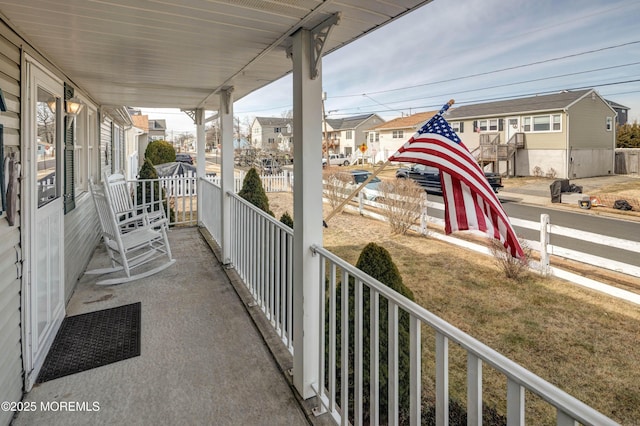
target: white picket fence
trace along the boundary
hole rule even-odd
[[[197,178],[193,172],[188,172],[184,175],[178,176],[170,176],[158,178],[163,189],[173,196],[197,196]],[[293,189],[293,173],[286,171],[280,173],[269,175],[260,175],[265,192],[291,192]],[[246,172],[243,171],[234,178],[234,192],[236,193],[241,190]],[[220,186],[220,175],[213,176],[207,175],[206,180]]]
[[[569,248],[549,243],[551,235],[563,236],[606,247],[614,247],[634,253],[640,254],[640,242],[605,236],[595,233],[578,230],[551,224],[548,215],[542,215],[540,222],[520,219],[512,217],[510,219],[513,226],[538,231],[540,236],[538,240],[525,240],[526,244],[533,250],[537,251],[540,257],[540,261],[538,267],[542,273],[547,274],[549,267],[549,257],[552,255],[566,259],[572,260],[640,278],[640,267],[611,259],[582,252]],[[413,229],[426,235],[427,231],[427,224],[431,224],[444,229],[444,220],[428,215],[429,211],[435,210],[444,211],[444,204],[436,202],[426,201],[424,205],[420,226],[415,226]],[[361,214],[384,221],[388,220],[384,215],[371,210],[367,210],[367,206],[379,210],[385,208],[383,204],[358,197],[345,208],[357,211]]]

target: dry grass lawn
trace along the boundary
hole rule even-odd
[[[640,420],[640,307],[552,278],[545,279],[531,274],[522,283],[507,280],[489,257],[415,234],[402,236],[390,234],[388,225],[356,214],[342,213],[332,218],[324,232],[324,246],[354,265],[361,250],[368,242],[375,242],[389,250],[403,277],[404,282],[413,292],[419,304],[494,349],[567,392],[622,424],[634,425]],[[451,396],[465,402],[465,373],[466,359],[463,352],[454,347],[450,351],[451,364],[455,369],[450,374]],[[504,414],[505,379],[485,367],[485,401]],[[428,387],[434,381],[432,333],[424,329],[425,354],[423,362],[424,380]],[[553,415],[544,405],[534,403],[527,413],[528,424],[554,424]],[[271,208],[278,217],[286,211],[292,212],[292,194],[269,194]],[[325,216],[331,209],[325,205]],[[536,400],[527,395],[527,402]]]

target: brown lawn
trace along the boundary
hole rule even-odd
[[[531,274],[522,283],[506,280],[491,258],[419,235],[391,235],[387,224],[353,214],[341,213],[332,218],[323,234],[324,246],[354,265],[361,250],[370,241],[385,247],[391,254],[403,277],[404,282],[414,293],[417,303],[553,384],[622,424],[637,424],[640,416],[640,307],[554,278],[544,278]],[[452,397],[465,401],[465,372],[466,360],[462,351],[453,347],[450,352],[452,369],[450,376]],[[504,414],[505,379],[485,367],[485,402]],[[528,424],[554,424],[553,416],[546,407],[527,395],[527,403],[533,402],[527,413]],[[426,386],[433,383],[432,335],[425,329],[423,375]],[[271,208],[278,217],[286,211],[292,214],[292,195],[287,193],[269,194]],[[325,216],[330,212],[329,205],[324,205]]]

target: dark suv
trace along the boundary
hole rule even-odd
[[[193,165],[194,162],[192,157],[190,154],[184,153],[177,153],[176,156],[176,162],[181,162]]]
[[[442,194],[442,190],[439,171],[437,168],[420,164],[414,164],[407,168],[401,168],[396,171],[395,178],[410,178],[417,182],[420,186],[424,188],[427,193]],[[485,172],[485,177],[495,193],[498,193],[499,189],[503,188],[501,175],[499,173]]]

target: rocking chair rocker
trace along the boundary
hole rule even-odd
[[[111,268],[104,268],[87,271],[86,274],[105,274],[124,270],[126,277],[118,277],[101,280],[95,284],[104,285],[121,284],[150,276],[163,270],[174,264],[166,232],[166,225],[158,221],[150,223],[146,212],[136,218],[140,223],[133,229],[123,228],[112,206],[108,196],[101,185],[90,182],[91,191],[101,226],[103,240],[111,261]],[[164,263],[136,274],[132,274],[132,270],[166,256]]]

